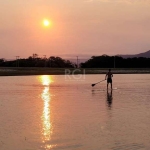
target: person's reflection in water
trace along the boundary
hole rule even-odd
[[[112,90],[108,91],[110,90],[107,90],[107,104],[110,109],[111,109],[112,105],[113,96],[112,95]]]
[[[92,89],[92,95],[95,95],[95,91],[96,90]]]

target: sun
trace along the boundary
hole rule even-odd
[[[43,21],[43,25],[47,27],[50,25],[50,21],[48,19],[44,19]]]

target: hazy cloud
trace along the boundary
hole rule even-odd
[[[28,57],[33,53],[37,53],[41,55],[53,55],[57,56],[65,54],[73,54],[77,56],[77,54],[83,55],[88,54],[88,55],[115,54],[127,53],[131,54],[149,50],[150,46],[149,38],[150,39],[149,29],[150,25],[150,0],[62,0],[64,1],[56,0],[55,1],[49,0],[43,0],[30,1],[28,0],[24,2],[19,0],[14,0],[12,1],[6,0],[0,2],[0,16],[1,20],[0,29],[0,57],[6,58],[10,58],[18,55],[22,57]],[[49,28],[44,28],[42,25],[42,21],[45,17],[50,19],[53,25]]]
[[[150,0],[85,0],[85,2],[103,2],[116,3],[114,2],[121,3],[127,3],[131,4],[138,3],[150,3]]]

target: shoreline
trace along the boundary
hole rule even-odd
[[[60,75],[71,74],[69,75],[78,74],[106,74],[106,73],[108,70],[108,68],[46,68],[26,67],[27,68],[19,67],[1,67],[0,70],[0,76],[21,76],[38,75]],[[112,73],[115,74],[150,74],[150,68],[112,68]]]

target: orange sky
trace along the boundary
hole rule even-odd
[[[7,0],[0,2],[0,16],[1,20],[0,29],[0,58],[14,59],[17,55],[22,58],[26,58],[36,52],[41,58],[43,55],[50,56],[61,56],[70,55],[75,56],[90,55],[88,56],[106,54],[110,55],[121,54],[133,54],[146,51],[150,49],[150,34],[149,30],[150,24],[150,0],[79,0],[31,0],[33,1],[28,0],[24,1],[16,0],[11,1]],[[42,23],[44,18],[50,19],[51,23],[50,27],[45,27]]]

